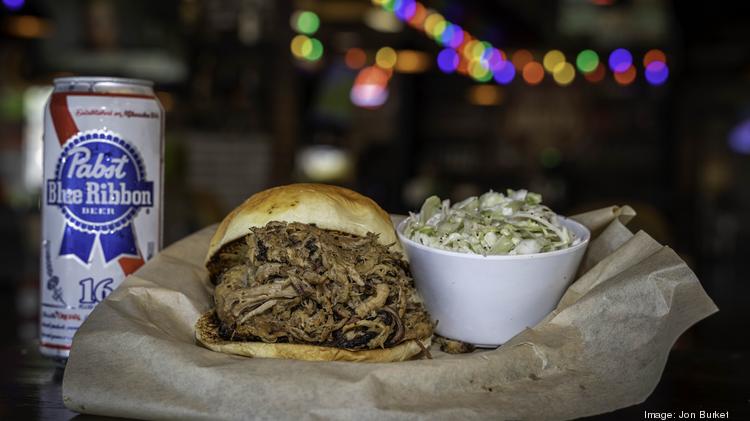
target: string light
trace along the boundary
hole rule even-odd
[[[445,21],[442,15],[436,12],[433,12],[428,14],[424,21],[424,30],[426,34],[434,39],[435,37],[434,35],[436,26],[440,23]]]
[[[565,62],[556,66],[555,65],[555,70],[553,73],[553,78],[558,85],[563,86],[567,86],[572,83],[575,77],[575,69],[571,63]]]
[[[539,63],[534,61],[529,61],[523,68],[522,72],[522,76],[524,80],[528,84],[533,86],[541,83],[544,78],[544,70],[543,65]]]
[[[290,47],[292,53],[296,58],[301,59],[305,59],[305,51],[310,51],[312,47],[309,37],[305,35],[297,35],[292,39]]]
[[[646,66],[645,71],[645,77],[648,83],[652,85],[657,86],[661,85],[665,83],[669,75],[669,71],[668,67],[665,62],[656,60],[658,61],[652,61]]]
[[[511,58],[511,60],[515,67],[517,71],[522,71],[526,64],[534,60],[534,58],[531,52],[525,49],[521,49],[514,52]]]
[[[21,9],[24,6],[25,0],[2,0],[3,3],[8,9],[13,11]]]
[[[482,60],[472,60],[469,64],[469,74],[474,80],[482,82],[486,82],[492,79],[493,75],[488,66],[486,62]]]
[[[643,63],[644,67],[648,67],[649,64],[655,61],[659,61],[666,64],[667,60],[664,52],[658,49],[652,49],[645,54],[643,58]]]
[[[626,72],[632,65],[632,54],[627,50],[623,48],[618,48],[611,53],[609,57],[609,66],[612,72],[617,73]]]
[[[423,27],[425,20],[427,16],[427,11],[425,7],[420,3],[416,3],[415,12],[412,17],[408,20],[408,24],[414,28],[419,29]]]
[[[314,12],[308,11],[295,11],[290,18],[290,24],[294,30],[300,33],[293,38],[290,44],[290,49],[293,55],[298,59],[304,59],[310,61],[317,61],[322,57],[324,49],[322,43],[318,39],[308,36],[314,34],[319,29],[320,21],[318,16]]]
[[[498,66],[498,68],[493,71],[494,80],[500,84],[506,85],[512,82],[515,76],[516,72],[514,65],[509,60],[504,60],[502,64]]]
[[[544,55],[543,60],[543,65],[545,70],[549,73],[553,73],[558,70],[558,66],[562,66],[566,62],[566,58],[562,52],[558,50],[551,50]]]
[[[576,65],[581,73],[588,73],[592,72],[598,68],[599,62],[599,58],[596,52],[587,48],[579,53],[576,59]]]
[[[524,81],[530,85],[536,85],[542,82],[546,72],[551,74],[555,82],[560,86],[567,86],[575,80],[576,72],[580,72],[589,82],[597,83],[605,79],[607,63],[619,85],[629,85],[635,81],[637,75],[632,53],[624,48],[617,48],[609,54],[606,61],[591,49],[582,50],[569,63],[562,51],[554,49],[547,52],[538,63],[530,50],[522,49],[516,50],[509,58],[503,51],[496,48],[489,42],[477,39],[461,27],[449,21],[440,13],[432,9],[428,9],[418,0],[372,0],[373,4],[395,14],[398,19],[421,31],[445,48],[438,54],[437,61],[438,67],[442,72],[449,73],[457,72],[469,76],[478,81],[487,81],[493,78],[499,84],[509,84],[515,77],[516,73],[520,73]],[[662,50],[652,49],[643,56],[644,76],[647,82],[653,85],[662,85],[668,77],[669,70],[666,64],[666,56]],[[392,69],[397,65],[397,57],[393,64],[388,60],[379,64],[384,64],[386,69]]]
[[[605,65],[600,62],[594,71],[588,73],[584,73],[584,77],[590,82],[594,83],[598,83],[602,81],[606,74],[606,70]]]
[[[305,54],[305,58],[310,61],[317,61],[322,57],[323,53],[323,45],[318,39],[314,38],[310,38],[310,46],[309,50]],[[303,47],[303,52],[305,52],[305,46],[309,44],[306,43]]]
[[[396,0],[393,7],[395,15],[402,21],[408,21],[413,18],[417,11],[417,3],[413,0]]]
[[[438,55],[437,60],[438,66],[441,71],[445,73],[451,73],[455,72],[459,65],[459,58],[458,53],[454,50],[450,48],[446,48],[441,51]]]
[[[627,69],[621,72],[616,72],[613,74],[616,82],[620,85],[626,86],[631,84],[635,80],[636,76],[636,68],[631,64]]]
[[[319,29],[320,21],[318,15],[311,11],[297,11],[293,13],[290,23],[293,29],[301,34],[312,35]]]

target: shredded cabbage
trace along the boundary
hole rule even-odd
[[[406,237],[421,244],[431,247],[452,251],[485,255],[515,255],[539,253],[563,249],[580,242],[571,231],[561,224],[557,215],[546,206],[542,205],[542,195],[524,190],[509,190],[506,195],[491,190],[478,197],[471,197],[451,206],[449,200],[442,200],[436,196],[432,196],[425,200],[418,214],[410,212],[404,231]]]

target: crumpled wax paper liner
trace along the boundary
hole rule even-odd
[[[131,276],[96,309],[76,334],[63,381],[63,401],[68,408],[83,413],[149,419],[404,419],[567,419],[602,413],[642,402],[657,386],[672,344],[689,327],[717,310],[692,272],[673,250],[659,244],[643,231],[633,234],[622,224],[635,215],[629,207],[612,207],[574,216],[595,234],[575,282],[567,290],[556,309],[539,324],[524,331],[499,348],[458,355],[445,354],[433,346],[431,359],[394,363],[307,362],[290,360],[253,359],[212,352],[195,344],[193,326],[198,317],[211,307],[211,288],[202,262],[214,227],[206,228],[172,245]]]

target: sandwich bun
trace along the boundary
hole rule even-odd
[[[272,221],[313,224],[322,229],[334,230],[365,237],[368,232],[379,234],[378,242],[384,245],[391,246],[391,250],[404,254],[389,215],[371,199],[351,190],[337,186],[318,184],[305,184],[301,183],[277,187],[256,193],[231,212],[220,224],[210,242],[206,259],[206,263],[225,245],[248,234],[251,228],[264,226]]]
[[[339,361],[362,362],[396,362],[408,360],[419,354],[430,347],[431,343],[430,337],[419,340],[411,340],[403,342],[393,347],[363,350],[350,350],[325,346],[285,343],[273,343],[242,341],[231,341],[223,339],[218,333],[219,329],[219,323],[213,311],[209,311],[201,316],[196,324],[196,338],[199,343],[210,350],[223,353],[256,358],[266,358],[293,359],[309,361]]]

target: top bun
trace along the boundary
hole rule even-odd
[[[403,253],[389,215],[371,199],[346,188],[320,184],[293,184],[273,188],[254,194],[225,217],[210,241],[206,263],[225,245],[248,234],[251,228],[262,227],[273,221],[313,224],[322,229],[334,230],[361,236],[371,232],[379,235],[378,242],[386,246],[391,245],[391,250]]]

